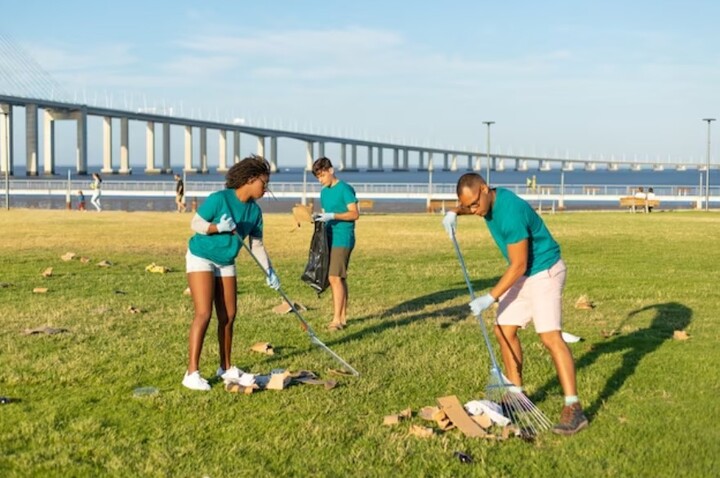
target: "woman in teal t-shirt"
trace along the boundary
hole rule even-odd
[[[192,229],[196,232],[190,240],[186,258],[186,271],[195,311],[189,335],[189,364],[182,383],[185,387],[195,390],[210,390],[209,383],[199,374],[199,362],[204,338],[212,313],[214,303],[218,320],[218,337],[220,352],[220,366],[215,374],[226,381],[240,381],[250,385],[253,378],[231,364],[233,328],[237,305],[237,285],[235,261],[241,247],[240,241],[249,236],[251,250],[266,270],[266,284],[275,289],[281,287],[263,245],[263,224],[262,211],[255,201],[265,194],[270,175],[270,165],[263,157],[253,156],[244,159],[230,168],[226,177],[226,189],[212,193],[199,208],[191,223]]]

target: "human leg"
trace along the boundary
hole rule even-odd
[[[200,272],[189,272],[187,275],[192,298],[194,306],[194,317],[190,329],[188,354],[189,358],[187,371],[191,373],[198,370],[203,341],[212,313],[212,308],[215,278],[213,272],[209,271],[202,271]]]
[[[235,275],[227,277],[215,277],[215,304],[216,314],[218,318],[218,338],[220,354],[220,368],[224,370],[231,368],[231,356],[233,336],[233,329],[237,305],[236,298],[237,288]]]
[[[494,331],[499,344],[506,376],[515,385],[522,387],[522,379],[523,353],[521,343],[517,334],[519,326],[515,325],[496,325]]]
[[[345,289],[342,278],[337,276],[328,276],[333,298],[333,318],[330,327],[333,328],[342,328],[342,317],[345,301]]]
[[[558,377],[559,382],[565,396],[577,396],[575,369],[574,362],[571,351],[562,337],[560,330],[556,330],[539,334],[542,342],[551,355]]]

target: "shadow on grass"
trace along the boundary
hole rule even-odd
[[[685,329],[691,321],[693,310],[677,302],[655,304],[630,312],[618,329],[631,318],[637,314],[650,310],[654,310],[656,314],[649,327],[596,344],[586,353],[576,360],[576,370],[578,371],[593,364],[602,354],[611,354],[625,351],[622,360],[622,364],[607,381],[605,386],[596,397],[594,401],[585,407],[585,413],[590,417],[594,416],[602,405],[606,401],[621,389],[627,379],[634,374],[637,367],[642,358],[658,349],[666,341],[672,339],[674,331]],[[559,387],[557,377],[543,386],[534,393],[532,400],[543,400],[550,389]]]
[[[460,319],[464,319],[470,314],[467,304],[446,307],[438,310],[424,311],[427,306],[441,304],[453,300],[459,296],[466,296],[469,303],[469,293],[463,282],[461,287],[435,292],[408,300],[390,308],[379,315],[370,315],[349,320],[348,324],[351,330],[357,328],[361,323],[371,319],[381,319],[381,322],[330,340],[323,340],[330,334],[319,331],[318,337],[329,347],[344,343],[363,339],[369,336],[374,337],[387,329],[405,326],[418,321],[440,316],[454,316]],[[499,276],[491,278],[473,281],[472,285],[474,290],[479,291],[494,285],[499,280]],[[282,356],[276,355],[269,359],[267,363],[272,363],[306,351],[299,350]],[[405,315],[404,317],[393,320],[386,320],[397,315]]]

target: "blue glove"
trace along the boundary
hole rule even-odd
[[[483,311],[490,307],[496,300],[489,293],[475,299],[469,303],[470,308],[472,313],[477,317],[481,315]]]
[[[227,215],[228,214],[223,214],[220,220],[216,225],[217,230],[219,233],[230,232],[236,229],[236,225],[232,218]]]
[[[280,286],[280,281],[273,268],[269,268],[267,272],[266,283],[269,287],[275,290],[279,290]]]
[[[320,213],[315,215],[315,221],[323,222],[327,222],[335,219],[335,213]]]
[[[457,227],[457,213],[453,211],[448,211],[444,217],[442,223],[449,237],[452,239]]]

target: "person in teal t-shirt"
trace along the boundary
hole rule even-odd
[[[531,321],[553,360],[565,398],[565,404],[559,421],[552,431],[565,435],[571,435],[586,427],[588,423],[577,396],[575,368],[573,357],[561,334],[562,316],[562,294],[567,270],[560,254],[560,248],[539,216],[528,203],[509,190],[501,188],[490,188],[482,177],[475,173],[468,173],[460,177],[456,190],[460,206],[446,213],[443,223],[449,235],[454,238],[457,214],[470,214],[483,217],[491,235],[508,263],[507,268],[498,282],[488,293],[469,302],[472,311],[478,318],[485,309],[498,302],[497,317],[494,331],[499,342],[506,375],[513,384],[522,387],[522,348],[517,332]]]
[[[313,173],[323,187],[320,196],[323,213],[316,216],[316,220],[326,222],[328,226],[330,241],[329,281],[333,297],[334,312],[333,319],[327,328],[331,330],[342,330],[346,325],[348,297],[347,271],[351,254],[355,245],[355,222],[359,217],[359,211],[355,191],[350,185],[336,177],[331,161],[326,156],[316,160],[313,165]]]
[[[232,166],[226,176],[226,189],[214,192],[202,203],[190,224],[195,233],[190,239],[186,256],[186,271],[195,312],[189,335],[189,364],[182,383],[185,387],[195,390],[209,390],[211,385],[199,374],[199,362],[205,334],[210,321],[214,304],[218,321],[218,337],[220,353],[220,366],[215,374],[226,381],[236,381],[249,385],[253,379],[252,375],[246,374],[231,364],[233,329],[237,306],[237,284],[235,260],[241,248],[240,241],[249,236],[251,250],[260,263],[266,268],[266,285],[279,290],[280,283],[263,246],[263,222],[262,211],[255,201],[263,196],[267,188],[270,175],[270,165],[263,157],[251,156]]]

